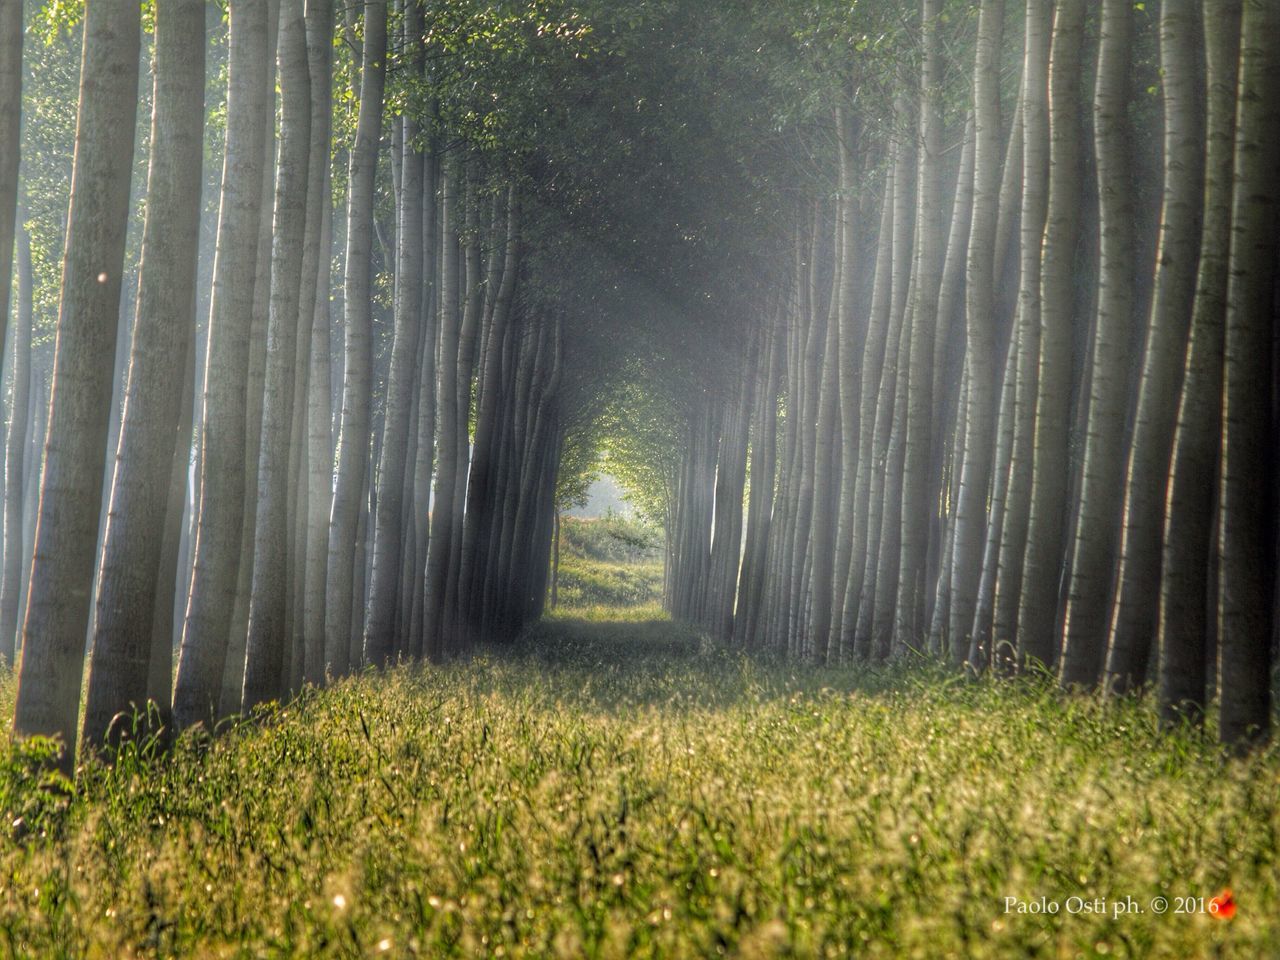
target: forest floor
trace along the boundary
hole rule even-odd
[[[73,794],[36,782],[31,754],[10,747],[0,768],[0,956],[494,956],[660,956],[1171,957],[1280,955],[1279,749],[1232,761],[1198,740],[1158,735],[1148,708],[1059,696],[1046,688],[964,680],[932,669],[824,670],[772,665],[715,649],[648,609],[586,611],[545,621],[514,647],[443,668],[401,669],[347,680],[232,729],[210,746],[186,739],[165,759],[124,755],[113,769],[87,767]],[[1209,899],[1230,886],[1238,908],[1230,920],[1209,914]],[[12,680],[0,684],[0,710],[12,706]],[[1058,913],[1023,914],[1034,902]]]

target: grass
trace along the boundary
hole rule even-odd
[[[558,598],[560,606],[567,608],[623,608],[652,607],[661,600],[663,580],[663,566],[660,533],[640,523],[611,515],[596,519],[563,517],[562,524]]]
[[[661,562],[620,562],[592,561],[566,554],[560,563],[559,604],[567,608],[596,607],[610,608],[650,607],[660,599],[662,591],[663,567]]]
[[[187,738],[165,759],[124,756],[113,770],[90,766],[72,794],[36,784],[31,756],[12,748],[0,769],[0,798],[7,824],[22,816],[21,838],[0,841],[0,955],[116,957],[621,956],[1119,957],[1274,957],[1280,949],[1278,749],[1231,761],[1195,738],[1160,736],[1145,706],[1108,706],[1030,686],[966,681],[933,669],[813,670],[763,663],[710,648],[700,637],[635,608],[618,621],[601,609],[545,620],[514,648],[484,653],[468,663],[353,678],[243,724],[211,744]],[[1149,911],[1152,897],[1209,897],[1229,885],[1240,907],[1234,919]],[[1133,916],[1065,912],[1069,897],[1133,899],[1147,911]],[[1058,902],[1057,916],[1005,913],[1007,896]],[[12,683],[0,685],[0,710],[12,703]]]

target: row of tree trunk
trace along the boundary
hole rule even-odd
[[[420,4],[366,1],[356,48],[358,115],[346,156],[345,211],[335,230],[332,169],[335,6],[329,0],[232,0],[229,8],[225,142],[207,334],[197,370],[197,264],[205,116],[206,5],[176,0],[156,5],[153,107],[141,258],[118,441],[109,461],[108,428],[132,161],[141,28],[137,2],[86,5],[78,127],[47,436],[40,476],[24,483],[27,430],[10,430],[6,467],[2,654],[20,667],[15,731],[62,737],[69,770],[78,734],[90,748],[157,730],[206,725],[372,664],[465,655],[481,636],[510,636],[541,612],[564,427],[559,399],[564,339],[555,313],[521,295],[521,203],[512,180],[428,116],[407,108],[384,124],[389,56],[404,50],[397,69],[428,81]],[[380,263],[394,284],[390,354],[384,376],[375,376],[373,324],[378,195],[392,184],[394,230]],[[21,5],[5,3],[0,18],[0,124],[17,129],[9,85],[21,79]],[[16,223],[18,137],[0,133],[0,224]],[[21,245],[15,349],[31,352],[30,257]],[[15,361],[13,420],[25,423],[30,363]],[[33,546],[23,542],[22,492],[35,489],[39,505]],[[336,351],[342,371],[336,438],[330,369]],[[343,343],[331,343],[331,302],[342,303]],[[188,498],[194,513],[187,560],[180,548]],[[0,263],[11,264],[12,233],[0,233]],[[16,599],[20,584],[29,594],[21,624]],[[87,639],[87,704],[79,723]],[[104,485],[107,505],[101,543],[97,538]],[[333,289],[335,259],[342,265],[341,291]],[[392,177],[378,176],[389,155]]]
[[[670,611],[737,645],[828,663],[929,653],[982,672],[1053,671],[1063,685],[1125,691],[1153,684],[1165,722],[1198,721],[1216,695],[1220,739],[1241,745],[1267,733],[1276,627],[1277,260],[1280,142],[1280,61],[1262,40],[1280,27],[1280,6],[1261,0],[1204,5],[1164,0],[1157,19],[1164,175],[1158,215],[1144,216],[1135,199],[1134,5],[1127,0],[1101,3],[1092,97],[1087,94],[1090,7],[1081,0],[1029,1],[1018,21],[1000,0],[980,3],[969,103],[944,123],[946,19],[939,0],[922,0],[918,75],[899,82],[886,146],[863,134],[873,117],[852,96],[840,101],[830,123],[838,176],[797,215],[791,263],[741,360],[742,386],[693,405],[670,529]],[[1011,104],[1001,97],[1001,63],[1010,47],[1022,50],[1021,84]],[[749,448],[750,488],[746,524],[740,518]]]

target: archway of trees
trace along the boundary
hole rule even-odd
[[[133,735],[132,710],[178,730],[219,720],[372,665],[447,660],[514,637],[543,612],[554,518],[601,453],[666,537],[665,606],[721,643],[819,664],[935,656],[972,672],[1051,673],[1066,687],[1156,691],[1165,721],[1199,723],[1211,701],[1222,741],[1245,746],[1268,733],[1276,633],[1277,257],[1280,150],[1280,8],[1268,0],[1135,4],[1128,0],[863,0],[843,3],[406,0],[261,0],[56,3],[0,2],[0,304],[9,387],[0,653],[20,671],[14,730],[96,748]]]

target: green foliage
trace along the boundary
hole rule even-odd
[[[557,479],[556,504],[559,509],[568,509],[585,506],[589,497],[589,488],[600,476],[600,463],[596,437],[593,432],[580,430],[569,435],[562,453]]]
[[[665,528],[669,525],[683,441],[681,409],[671,390],[643,382],[643,374],[637,374],[627,381],[605,409],[600,421],[608,472],[616,477],[642,518],[650,525]]]
[[[656,620],[600,622],[597,610],[584,619],[548,619],[515,647],[461,664],[354,678],[241,725],[213,743],[186,738],[167,759],[90,767],[58,816],[60,827],[0,846],[0,926],[8,952],[22,956],[497,956],[652,956],[1265,957],[1280,948],[1275,840],[1280,824],[1280,746],[1234,761],[1194,736],[1162,736],[1147,705],[1067,697],[1034,685],[963,681],[939,669],[813,670],[758,662],[712,648],[684,628]],[[1177,914],[1019,916],[1004,913],[1004,897],[1131,897],[1144,906],[1155,896],[1212,896],[1230,885],[1240,908],[1233,921]],[[10,752],[0,769],[11,810],[47,803],[43,788],[13,772],[21,754]]]

